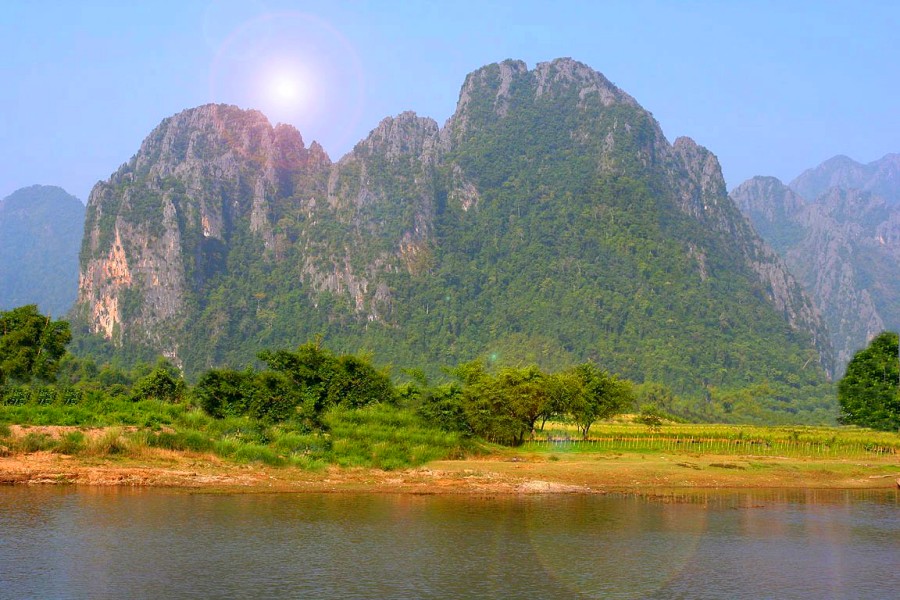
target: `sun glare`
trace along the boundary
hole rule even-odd
[[[360,61],[355,49],[338,29],[317,17],[297,12],[267,13],[233,25],[245,11],[243,3],[236,0],[216,0],[217,3],[232,3],[227,6],[231,12],[213,11],[209,18],[209,40],[218,45],[209,76],[211,100],[260,110],[273,124],[283,123],[295,126],[307,137],[332,145],[346,145],[358,139],[357,127],[363,111],[365,88]]]
[[[301,100],[302,92],[300,81],[295,75],[288,73],[278,73],[271,76],[268,92],[272,100],[282,104],[292,104]]]
[[[310,111],[313,93],[312,78],[307,71],[296,65],[287,65],[281,64],[262,71],[258,80],[259,108],[274,122],[286,122],[297,124]]]

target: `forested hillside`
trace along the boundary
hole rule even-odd
[[[78,253],[81,242],[85,210],[82,202],[59,187],[35,185],[17,191],[0,201],[0,311],[27,304],[38,304],[42,310],[57,316],[65,314],[75,301],[78,283]]]

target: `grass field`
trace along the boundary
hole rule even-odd
[[[800,458],[857,458],[887,456],[897,456],[900,461],[900,434],[850,427],[774,426],[770,427],[712,424],[693,424],[669,423],[654,429],[635,422],[620,421],[594,424],[589,440],[581,440],[575,428],[561,423],[548,423],[543,430],[536,433],[535,439],[526,443],[522,450],[536,452],[637,452],[698,453],[722,455],[777,456]]]

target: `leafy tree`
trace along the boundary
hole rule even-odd
[[[271,370],[281,374],[297,388],[307,412],[313,415],[321,414],[329,405],[329,400],[334,400],[334,397],[329,398],[329,386],[339,367],[337,359],[331,352],[321,346],[318,339],[314,342],[308,342],[300,346],[294,352],[283,350],[259,352],[258,356]]]
[[[310,427],[323,427],[321,417],[330,407],[340,405],[354,409],[380,402],[396,403],[398,395],[386,371],[376,369],[367,357],[355,355],[336,356],[317,340],[300,345],[296,351],[281,350],[260,352],[258,356],[268,367],[261,372],[247,371],[212,370],[203,374],[194,389],[194,395],[204,410],[213,416],[248,415],[277,422],[296,418]]]
[[[71,334],[68,322],[60,320],[54,321],[40,313],[36,305],[27,305],[8,311],[0,312],[0,384],[10,381],[28,383],[35,379],[53,382],[59,368],[59,364],[66,351],[66,346],[71,339]]]
[[[344,355],[338,358],[336,367],[328,386],[328,404],[333,405],[339,404],[355,408],[360,408],[372,403],[385,402],[395,402],[397,398],[395,389],[387,372],[375,368],[367,357],[363,357],[356,355]]]
[[[219,418],[243,415],[249,413],[249,404],[254,396],[254,373],[250,371],[238,371],[223,369],[212,369],[203,374],[193,388],[192,393],[202,409],[213,417]]]
[[[175,402],[181,400],[185,391],[185,384],[178,369],[171,363],[165,359],[160,359],[154,369],[136,381],[132,390],[132,400],[150,399],[165,402]]]
[[[480,363],[474,362],[458,366],[454,373],[463,381],[463,410],[468,424],[472,431],[490,441],[510,445],[520,445],[528,434],[533,431],[535,423],[546,411],[551,399],[550,388],[545,375],[535,366],[517,368],[509,367],[502,369],[495,375],[488,372]]]
[[[475,434],[467,419],[463,399],[462,387],[456,381],[426,390],[423,395],[421,404],[419,408],[419,413],[427,422],[435,425],[446,431],[457,431],[469,435]]]
[[[656,432],[661,430],[663,422],[663,414],[657,406],[650,404],[645,404],[641,406],[640,413],[636,420],[641,423],[648,426],[649,431]]]
[[[868,347],[856,353],[848,365],[846,373],[838,385],[838,400],[842,410],[841,418],[842,422],[884,430],[895,430],[900,429],[900,366],[898,362],[898,333],[882,332],[871,341]]]
[[[601,369],[592,363],[584,363],[574,368],[572,372],[578,384],[569,393],[567,411],[571,416],[586,440],[592,424],[598,420],[607,419],[622,412],[633,405],[635,400],[630,382],[621,380]]]

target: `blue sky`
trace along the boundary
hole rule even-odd
[[[523,59],[528,65],[568,55],[603,73],[655,115],[669,139],[688,134],[719,156],[730,189],[755,174],[774,175],[786,180],[839,153],[867,163],[900,148],[900,2],[744,2],[558,1],[308,2],[292,0],[70,1],[5,0],[0,8],[0,197],[33,183],[60,185],[85,201],[91,188],[134,154],[145,136],[166,116],[211,101],[261,109],[273,120],[295,124],[308,144],[317,139],[335,161],[386,117],[409,109],[443,123],[453,111],[465,75],[483,65],[509,58]]]

